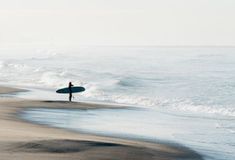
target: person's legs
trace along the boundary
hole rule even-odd
[[[70,93],[69,98],[70,103],[72,100],[72,93]]]

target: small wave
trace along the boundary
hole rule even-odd
[[[50,72],[44,72],[40,77],[40,78],[38,82],[44,85],[48,86],[52,86],[54,87],[59,86],[63,84],[65,84],[70,80],[66,79],[63,75],[60,74],[62,73]]]
[[[126,78],[119,80],[117,83],[117,85],[125,87],[134,87],[138,85],[137,81],[134,80],[130,78]]]
[[[26,71],[30,69],[30,67],[25,64],[17,63],[12,63],[5,61],[0,61],[0,69],[5,69],[1,71],[5,71],[4,70],[8,72],[11,71],[13,72],[16,71],[14,72],[19,71]]]
[[[34,56],[29,59],[34,60],[46,60],[55,59],[63,55],[63,54],[58,52],[55,50],[37,50]]]
[[[54,69],[55,70],[48,71],[48,68],[44,67],[35,67],[27,65],[23,63],[12,63],[4,61],[0,61],[0,67],[1,81],[4,81],[9,83],[10,84],[28,86],[40,86],[49,87],[51,88],[63,86],[65,85],[72,79],[79,79],[79,78],[63,69],[58,70]],[[73,80],[78,84],[82,83],[81,82],[77,80]],[[70,80],[68,77],[72,78]]]
[[[95,100],[104,101],[122,104],[135,105],[143,107],[149,107],[155,109],[164,109],[167,111],[181,112],[185,113],[202,114],[212,115],[227,116],[235,117],[235,109],[232,107],[221,106],[211,105],[196,105],[189,101],[180,99],[166,99],[158,97],[148,97],[144,96],[124,95],[121,94],[117,95],[109,95],[107,94],[99,88],[95,86],[87,86],[87,90],[83,95],[84,97],[89,98],[95,98]]]
[[[0,61],[0,69],[3,69],[6,65],[5,61]]]
[[[186,102],[178,102],[180,103],[175,103],[171,105],[173,110],[179,110],[185,112],[197,113],[204,114],[218,115],[225,116],[235,116],[235,109],[233,108],[232,107],[211,105],[212,106],[206,105],[196,105],[192,103]]]
[[[229,132],[233,134],[235,134],[235,130],[229,129],[228,130]]]

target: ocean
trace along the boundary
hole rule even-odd
[[[78,101],[121,104],[137,107],[136,109],[112,110],[107,109],[101,110],[84,111],[80,110],[55,110],[51,111],[46,109],[29,110],[24,113],[24,117],[28,118],[39,123],[86,132],[108,135],[127,136],[159,141],[166,140],[184,144],[204,155],[205,159],[231,160],[235,159],[235,70],[235,48],[229,47],[133,47],[84,47],[56,49],[51,48],[47,49],[8,49],[4,48],[0,49],[0,84],[10,86],[17,86],[33,91],[17,94],[17,97],[35,99],[66,100],[69,98],[65,95],[59,95],[55,93],[56,89],[67,87],[69,80],[75,85],[86,87],[86,92],[74,95],[74,101]]]

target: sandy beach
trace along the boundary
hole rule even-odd
[[[72,103],[61,101],[47,101],[27,100],[16,98],[7,98],[5,97],[0,99],[0,159],[5,160],[60,160],[64,159],[71,160],[143,160],[149,160],[153,159],[158,160],[177,160],[181,159],[194,160],[199,160],[203,159],[200,155],[188,148],[175,144],[146,142],[138,140],[130,140],[92,135],[70,131],[64,129],[52,128],[48,126],[35,124],[21,120],[18,115],[23,110],[27,108],[63,108],[70,109],[68,108],[91,109],[119,107],[120,106],[105,105],[90,103]],[[0,94],[6,94],[23,91],[23,90],[5,87],[0,87]]]

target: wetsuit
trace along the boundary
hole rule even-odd
[[[71,103],[72,99],[72,86],[73,86],[71,82],[69,84],[69,88],[68,86],[69,90],[69,100]]]

